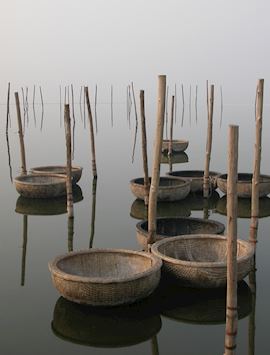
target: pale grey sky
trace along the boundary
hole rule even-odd
[[[253,85],[257,78],[269,76],[270,57],[269,42],[270,24],[269,20],[270,6],[267,0],[147,0],[0,0],[0,32],[1,54],[0,79],[4,86],[9,81],[19,85],[37,83],[54,85],[72,82],[76,85],[89,82],[125,83],[134,79],[139,85],[151,80],[161,73],[167,74],[172,81],[193,83],[207,79],[224,83],[236,83],[246,86],[248,81],[254,92]]]

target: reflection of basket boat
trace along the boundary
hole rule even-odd
[[[68,301],[60,297],[55,306],[52,324],[53,333],[65,340],[85,345],[100,347],[121,347],[134,345],[145,341],[151,338],[157,334],[161,328],[161,319],[158,313],[152,314],[148,311],[149,303],[144,301],[127,306],[108,308],[99,308],[81,305]]]
[[[165,218],[157,218],[156,222],[156,240],[158,241],[170,237],[182,235],[193,234],[221,234],[225,231],[225,227],[222,223],[212,220],[206,220],[199,218],[181,217],[169,218],[163,217]],[[137,235],[137,239],[140,244],[145,250],[147,246],[148,230],[148,221],[144,220],[136,224]]]
[[[251,198],[252,186],[252,174],[248,173],[239,173],[238,175],[237,188],[237,193],[238,197],[247,198]],[[260,175],[259,192],[259,196],[262,197],[267,196],[270,192],[270,176],[268,175]],[[218,187],[222,192],[226,194],[227,192],[227,174],[223,174],[218,177],[217,182]]]
[[[139,252],[130,250],[112,249],[90,249],[85,251],[73,252],[58,257],[53,261],[49,263],[49,267],[54,285],[61,295],[67,299],[74,302],[88,304],[98,306],[109,306],[135,302],[150,295],[158,285],[160,278],[161,261],[150,253]]]
[[[226,288],[204,289],[196,289],[180,287],[174,284],[168,284],[166,292],[164,295],[162,305],[162,315],[178,321],[197,324],[222,324],[226,322]],[[249,287],[246,282],[242,281],[238,283],[237,300],[238,298],[238,318],[241,319],[246,317],[251,313],[252,307],[252,295]]]
[[[206,199],[204,198],[202,193],[198,192],[196,193],[191,193],[182,201],[181,202],[183,206],[184,206],[191,211],[197,211],[202,210],[207,207],[207,208],[211,210],[215,209],[218,202],[220,198],[220,196],[217,191],[212,191],[211,195]]]
[[[14,179],[14,182],[16,189],[21,196],[29,198],[52,198],[61,196],[66,195],[66,177],[62,175],[44,175],[31,174],[19,176]]]
[[[15,212],[26,215],[54,215],[65,214],[67,211],[67,202],[66,197],[62,197],[47,199],[27,198],[19,196],[16,203],[16,207]],[[73,185],[73,202],[76,203],[83,200],[83,196],[81,188],[77,185]]]
[[[168,176],[178,177],[184,179],[189,179],[191,182],[191,186],[190,191],[193,192],[203,191],[203,187],[204,171],[202,170],[181,170],[179,171],[175,171],[167,173]],[[220,173],[212,171],[209,172],[210,184],[210,188],[213,190],[217,188],[217,178],[220,174]]]
[[[175,152],[184,152],[187,148],[189,144],[189,141],[184,139],[178,140],[173,139],[172,142],[172,151]],[[168,152],[170,143],[170,140],[164,139],[163,138],[162,145],[162,152]]]
[[[166,152],[161,155],[161,164],[169,164],[186,163],[189,161],[188,156],[185,152],[177,152],[179,153],[173,152],[170,158],[168,157],[168,153]]]
[[[186,216],[187,218],[190,214],[190,212],[184,203],[186,199],[181,201],[167,202],[158,202],[157,205],[157,217],[165,217],[163,216],[173,217]],[[142,200],[138,199],[136,199],[133,203],[131,207],[130,216],[136,219],[142,220],[147,219],[148,213],[148,206],[146,206]]]
[[[66,166],[56,165],[54,166],[43,166],[31,168],[31,170],[30,170],[32,174],[57,174],[62,174],[66,175]],[[75,184],[80,180],[82,173],[82,167],[76,166],[72,166],[72,183]]]
[[[159,184],[158,193],[157,197],[158,201],[176,201],[184,199],[188,195],[190,191],[190,182],[186,180],[182,179],[177,179],[169,177],[160,177]],[[136,178],[130,181],[130,188],[135,197],[143,200],[146,192],[144,184],[144,178]],[[151,177],[150,179],[149,178],[151,184]]]
[[[251,216],[251,199],[243,198],[238,198],[238,217],[241,218],[250,218]],[[270,216],[270,198],[268,197],[261,197],[259,201],[259,218]],[[223,215],[227,215],[227,197],[225,194],[218,202],[216,207],[216,211],[221,214]]]
[[[208,235],[186,235],[179,237],[167,238],[153,244],[152,249],[152,253],[163,261],[163,269],[167,276],[178,280],[184,286],[200,288],[207,288],[222,287],[226,285],[227,279],[227,238],[222,236],[206,234]],[[254,253],[254,249],[251,243],[238,239],[237,242],[237,278],[239,282],[250,272],[252,265],[252,261]]]

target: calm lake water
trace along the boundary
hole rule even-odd
[[[4,354],[138,354],[172,354],[197,355],[223,354],[225,329],[225,291],[202,292],[189,290],[161,290],[149,299],[134,306],[112,310],[85,309],[63,300],[52,285],[47,263],[58,255],[67,252],[69,247],[68,224],[63,201],[54,206],[31,206],[27,201],[20,199],[10,178],[20,174],[19,138],[12,89],[11,123],[9,135],[11,170],[9,166],[5,130],[6,107],[3,103],[0,108],[1,160],[0,219],[1,223],[0,256],[1,301],[0,324],[1,333],[0,352]],[[104,248],[123,248],[139,250],[135,227],[143,207],[136,203],[129,189],[129,180],[143,175],[140,141],[140,125],[133,164],[131,160],[135,126],[134,112],[132,108],[130,129],[127,121],[125,87],[116,87],[114,92],[113,127],[111,123],[111,111],[109,85],[98,96],[97,115],[98,129],[96,140],[98,179],[97,184],[95,225],[93,247]],[[256,262],[256,306],[248,285],[248,278],[239,288],[239,316],[237,343],[237,355],[255,354],[261,355],[270,353],[268,335],[270,287],[268,271],[270,266],[269,251],[270,205],[266,198],[263,205],[259,226]],[[44,92],[45,97],[52,96],[50,105],[45,99],[43,122],[41,130],[42,109],[38,102],[35,107],[36,126],[31,103],[29,107],[29,117],[25,118],[25,139],[27,166],[65,164],[65,145],[63,119],[60,115],[59,97],[54,87],[55,94]],[[252,172],[255,124],[254,119],[254,101],[243,100],[237,106],[233,96],[228,103],[225,99],[221,127],[220,96],[217,89],[214,122],[213,147],[211,163],[211,170],[226,172],[227,164],[227,136],[228,124],[233,123],[240,125],[239,156],[239,172]],[[77,197],[78,201],[74,206],[74,223],[73,250],[88,249],[91,235],[92,197],[91,155],[88,123],[84,128],[84,117],[77,102],[75,109],[76,118],[74,164],[84,167]],[[182,163],[174,164],[172,169],[203,169],[206,137],[206,110],[204,88],[200,87],[197,111],[197,123],[193,95],[190,113],[187,97],[185,107],[183,128],[181,127],[182,107],[180,100],[180,86],[174,137],[189,139],[189,145]],[[153,141],[156,116],[156,89],[146,91],[146,113],[148,137],[149,164],[151,165]],[[268,137],[270,126],[268,118],[270,113],[269,106],[264,106],[262,166],[261,171],[266,174],[270,173],[267,156],[270,147]],[[199,217],[206,215],[201,202],[190,198],[177,205],[176,213]],[[222,214],[225,202],[219,190],[211,199],[210,218],[226,224],[226,216]],[[238,231],[239,237],[248,240],[249,230],[248,206],[242,203],[239,207]],[[162,164],[161,173],[168,171],[168,165]],[[55,213],[55,215],[36,215],[39,207],[39,214]],[[1,102],[6,101],[3,94]]]

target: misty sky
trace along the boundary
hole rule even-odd
[[[122,83],[132,80],[142,83],[152,80],[160,73],[168,75],[173,81],[194,83],[198,81],[208,79],[226,84],[242,85],[250,82],[253,92],[256,79],[260,77],[268,78],[270,63],[269,37],[270,29],[269,12],[270,6],[268,0],[200,0],[194,1],[166,0],[21,0],[0,0],[0,32],[1,56],[0,77],[3,85],[10,81],[16,85],[37,83],[54,85],[70,82],[81,84],[88,81]]]

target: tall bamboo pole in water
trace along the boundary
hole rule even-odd
[[[209,195],[210,184],[209,179],[209,171],[211,154],[212,146],[212,139],[213,119],[213,114],[214,94],[214,85],[211,85],[210,90],[210,97],[208,103],[208,122],[207,137],[206,150],[205,167],[204,171],[203,192],[203,196],[208,199]],[[208,89],[207,91],[207,97],[208,95]]]
[[[8,84],[7,102],[7,106],[6,117],[6,135],[8,134],[8,130],[10,117],[10,81]]]
[[[175,97],[176,96],[172,95],[171,107],[171,111],[170,128],[170,135],[168,151],[168,156],[171,157],[172,155],[172,147],[173,135],[173,131],[174,111],[175,101]]]
[[[249,278],[249,286],[251,291],[252,297],[252,308],[251,313],[249,317],[248,332],[249,343],[248,350],[248,355],[255,355],[255,339],[256,319],[256,255],[254,254],[252,269],[248,276]]]
[[[148,215],[148,244],[152,244],[155,240],[156,236],[156,219],[157,199],[157,195],[159,186],[160,174],[160,165],[162,146],[163,137],[164,119],[165,109],[166,87],[166,76],[161,74],[158,78],[158,98],[157,119],[156,132],[154,152],[151,182],[149,198]]]
[[[238,174],[237,170],[238,164],[238,139],[239,133],[238,126],[230,125],[229,130],[228,164],[228,174],[227,197],[227,286],[226,309],[226,324],[225,347],[225,355],[234,355],[236,346],[237,326],[238,317],[237,310],[237,201],[237,182]]]
[[[144,170],[144,181],[145,195],[144,199],[145,205],[148,205],[149,197],[149,185],[150,187],[149,180],[148,168],[147,147],[147,137],[146,133],[145,116],[144,92],[144,90],[140,90],[140,107],[141,123],[142,143],[143,166]]]
[[[257,84],[256,105],[256,137],[255,144],[254,165],[252,181],[252,189],[251,212],[250,237],[250,241],[255,244],[257,241],[258,217],[259,215],[259,197],[260,175],[261,156],[262,144],[262,125],[263,103],[264,80],[260,79]]]
[[[73,244],[74,228],[74,217],[70,217],[72,218],[68,218],[68,250],[69,252],[73,251]]]
[[[65,109],[64,114],[65,124],[66,144],[66,152],[67,162],[66,173],[67,177],[66,181],[67,197],[67,208],[68,218],[73,218],[74,215],[73,210],[73,198],[72,189],[71,162],[72,161],[71,156],[71,132],[70,117],[70,113],[69,104],[65,104]]]
[[[98,178],[94,177],[92,183],[92,204],[91,221],[91,226],[90,235],[89,248],[92,248],[93,244],[95,229],[95,225],[96,207],[96,195],[97,183],[97,179]]]
[[[92,158],[92,166],[93,176],[96,177],[97,177],[96,159],[95,150],[95,141],[94,134],[93,121],[90,103],[89,96],[88,87],[84,87],[84,94],[85,92],[84,98],[85,96],[87,106],[88,114],[90,129],[91,146]]]
[[[27,173],[26,165],[25,150],[23,134],[21,117],[20,104],[18,92],[15,92],[15,98],[17,114],[18,128],[19,137],[20,141],[20,145],[21,161],[21,174],[23,175]]]

